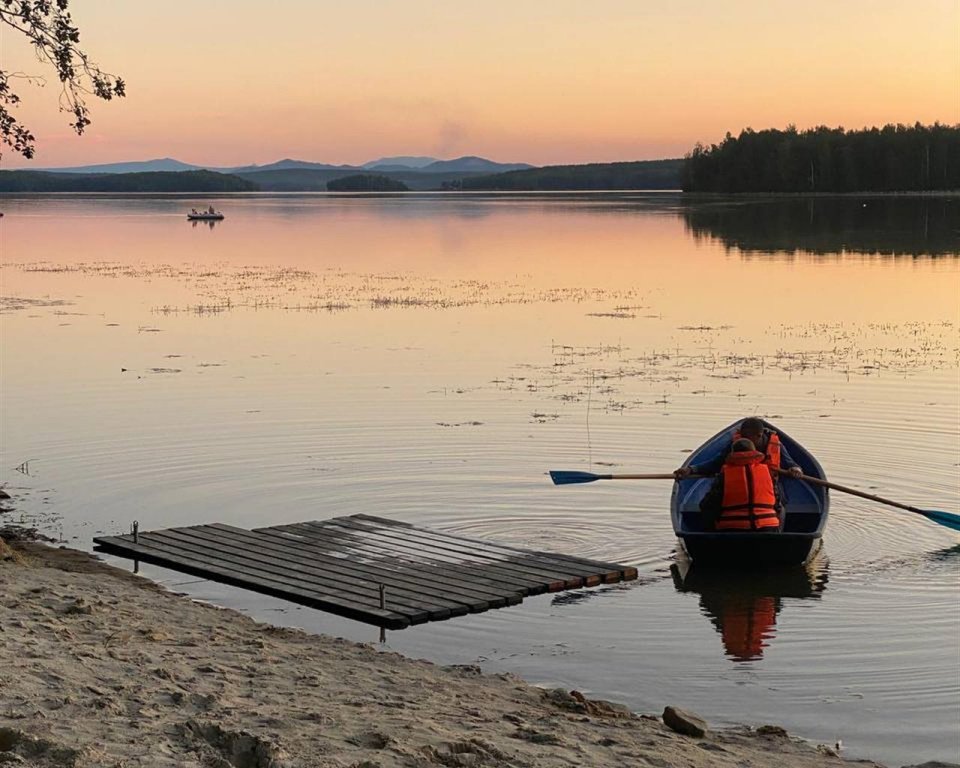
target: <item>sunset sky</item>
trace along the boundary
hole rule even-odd
[[[713,142],[744,127],[873,126],[891,122],[960,123],[960,0],[850,0],[766,1],[510,0],[402,0],[285,0],[272,4],[247,0],[168,0],[148,3],[71,0],[84,48],[101,67],[127,80],[128,98],[110,103],[91,101],[93,124],[81,139],[68,129],[69,116],[57,111],[58,87],[49,65],[40,64],[17,33],[0,27],[0,69],[48,76],[45,89],[16,82],[24,101],[17,114],[37,136],[37,157],[30,163],[7,149],[0,160],[3,168],[57,166],[170,157],[197,164],[228,165],[271,162],[285,157],[331,163],[359,163],[387,155],[430,155],[446,159],[472,153],[503,162],[546,164],[681,157],[696,141]]]

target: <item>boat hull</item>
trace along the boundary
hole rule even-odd
[[[787,476],[780,476],[781,496],[784,506],[783,530],[778,532],[714,531],[704,519],[698,506],[713,481],[709,478],[688,478],[675,482],[671,500],[671,517],[675,533],[691,561],[732,568],[775,567],[802,564],[811,558],[820,548],[829,510],[829,496],[826,488]],[[797,442],[771,424],[764,422],[766,427],[777,432],[781,442],[806,475],[825,480],[825,473],[815,458]],[[702,464],[726,450],[740,424],[740,420],[714,436],[689,456],[684,466]]]
[[[803,564],[816,554],[822,543],[822,538],[818,535],[782,533],[754,533],[746,534],[724,533],[699,533],[687,534],[679,533],[678,537],[689,559],[699,564],[728,568],[790,566]]]

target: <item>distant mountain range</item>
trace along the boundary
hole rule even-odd
[[[378,169],[382,170],[386,168],[401,169],[418,169],[438,161],[438,159],[433,157],[417,156],[396,156],[392,157],[386,157],[364,163],[363,166],[366,169]]]
[[[466,156],[450,160],[441,160],[431,157],[407,156],[396,156],[370,161],[360,166],[328,164],[290,159],[284,159],[270,164],[229,167],[194,165],[170,158],[59,168],[44,168],[35,170],[53,173],[98,174],[113,174],[155,172],[172,172],[205,170],[230,174],[245,174],[269,171],[315,170],[342,172],[370,170],[397,172],[443,173],[496,173],[534,168],[535,166],[523,163],[500,163],[474,156]]]
[[[425,191],[515,191],[680,189],[683,159],[616,163],[537,167],[524,164],[497,163],[480,157],[470,156],[449,160],[403,156],[382,158],[369,162],[366,167],[326,164],[286,159],[269,164],[226,168],[202,168],[170,158],[124,163],[115,163],[40,171],[28,170],[0,171],[0,193],[59,192],[319,192],[359,184],[365,189]]]

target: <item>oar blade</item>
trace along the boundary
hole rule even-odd
[[[584,483],[588,483],[602,478],[600,475],[581,471],[549,471],[552,482],[556,485]]]
[[[960,515],[937,510],[922,510],[922,514],[929,519],[939,524],[956,531],[960,532]]]

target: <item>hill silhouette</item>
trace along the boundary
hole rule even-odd
[[[103,173],[97,174],[55,173],[16,170],[12,171],[0,171],[0,192],[12,193],[25,192],[235,192],[257,191],[256,184],[236,176],[202,170],[194,171],[130,173],[120,174]]]

